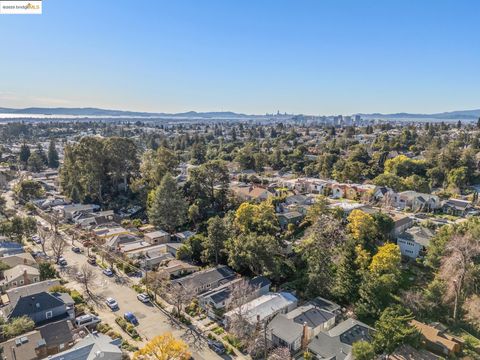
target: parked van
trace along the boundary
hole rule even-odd
[[[90,314],[86,314],[78,317],[75,319],[75,323],[77,327],[81,327],[99,323],[101,320],[100,318],[94,315]]]

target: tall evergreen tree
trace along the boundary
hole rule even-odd
[[[25,167],[31,154],[30,149],[28,145],[24,143],[21,147],[20,150],[19,157],[19,161],[25,165]]]
[[[350,303],[354,303],[358,298],[358,289],[362,279],[356,259],[357,259],[356,244],[353,239],[348,239],[342,252],[340,260],[338,264],[335,276],[335,281],[332,292],[338,299],[340,301],[347,304]]]
[[[59,158],[57,150],[56,151],[55,141],[52,139],[49,144],[48,153],[48,166],[51,168],[58,168],[59,164]]]
[[[186,222],[187,204],[182,194],[177,187],[175,180],[168,172],[163,178],[159,186],[153,192],[151,196],[151,200],[149,205],[148,212],[149,221],[153,224],[167,231],[172,232]]]
[[[217,216],[208,219],[208,235],[203,245],[205,250],[204,251],[204,256],[205,260],[215,263],[215,266],[219,264],[222,251],[224,250],[224,246],[225,242],[228,238],[228,231],[223,219]]]

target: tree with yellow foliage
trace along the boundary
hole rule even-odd
[[[187,344],[181,340],[174,338],[171,333],[165,333],[165,334],[157,336],[152,339],[141,349],[136,352],[133,357],[134,360],[185,360],[189,359],[191,355],[188,351]]]
[[[393,296],[397,290],[400,270],[399,268],[401,259],[401,255],[398,245],[388,243],[378,248],[378,252],[374,255],[366,272],[365,272],[363,281],[359,289],[359,299],[356,304],[355,309],[357,315],[362,319],[373,318],[377,318],[386,307],[390,306],[393,301]]]
[[[400,249],[398,245],[392,243],[388,243],[378,248],[378,252],[373,257],[369,267],[371,273],[376,275],[389,274],[398,274],[401,257]]]
[[[378,234],[375,220],[373,216],[359,209],[354,209],[347,218],[348,222],[347,228],[351,236],[356,242],[360,244],[368,247],[372,247]]]

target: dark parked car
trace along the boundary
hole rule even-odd
[[[134,325],[138,325],[138,320],[134,314],[130,312],[126,312],[124,315],[124,319],[128,321],[129,322]]]
[[[72,251],[76,253],[80,253],[81,251],[82,250],[78,247],[74,246],[72,247]]]
[[[208,344],[209,348],[213,350],[216,353],[220,355],[225,353],[226,351],[226,349],[222,342],[210,340],[209,339]]]

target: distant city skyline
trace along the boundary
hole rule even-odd
[[[344,1],[284,1],[264,0],[247,2],[211,1],[100,2],[92,0],[77,2],[45,0],[42,15],[1,15],[0,33],[4,34],[0,62],[0,107],[93,107],[124,110],[173,113],[191,111],[229,111],[248,114],[283,113],[322,115],[366,113],[436,113],[479,108],[480,49],[477,45],[480,33],[476,17],[480,10],[480,2],[472,0],[455,1],[451,0]]]

